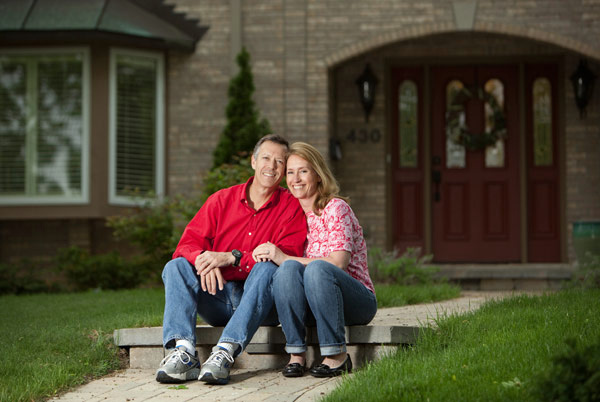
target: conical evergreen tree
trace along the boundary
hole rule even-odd
[[[234,161],[233,157],[245,153],[251,153],[255,144],[261,137],[270,133],[270,125],[266,119],[259,119],[259,114],[252,97],[255,89],[250,64],[250,54],[243,48],[236,58],[239,69],[239,73],[231,79],[228,91],[229,102],[226,108],[227,123],[221,135],[220,140],[213,154],[213,169],[218,167],[225,163],[230,163]]]

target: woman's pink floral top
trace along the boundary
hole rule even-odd
[[[351,276],[359,281],[370,290],[375,293],[369,274],[367,263],[367,248],[362,229],[355,215],[349,205],[344,201],[338,198],[333,198],[322,211],[320,217],[311,211],[306,214],[308,226],[308,236],[304,256],[310,258],[323,258],[335,251],[349,251],[351,256],[347,271]]]

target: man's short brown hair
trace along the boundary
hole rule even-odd
[[[286,149],[286,155],[289,151],[289,142],[283,137],[277,134],[268,134],[260,139],[256,144],[253,151],[253,155],[256,160],[258,156],[258,151],[260,147],[263,143],[268,141],[276,143],[285,147]]]

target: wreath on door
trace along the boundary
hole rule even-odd
[[[479,150],[495,144],[500,139],[505,139],[507,135],[505,115],[494,95],[480,87],[476,86],[471,88],[464,87],[455,93],[448,107],[446,115],[446,124],[448,136],[453,143],[463,146],[469,150]],[[466,124],[460,122],[460,118],[461,114],[464,110],[465,104],[474,97],[487,103],[490,107],[492,111],[492,124],[490,130],[482,133],[474,133],[470,132]]]

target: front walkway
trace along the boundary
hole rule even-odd
[[[225,386],[207,385],[197,381],[188,382],[182,387],[157,383],[154,378],[154,370],[142,369],[127,369],[91,382],[52,400],[53,401],[173,401],[226,401],[230,400],[247,401],[311,401],[319,399],[334,389],[343,378],[320,379],[307,375],[301,378],[285,378],[276,370],[233,369],[230,383]],[[380,309],[372,323],[376,325],[417,325],[424,326],[432,324],[436,318],[440,318],[447,314],[460,313],[475,310],[486,300],[511,296],[513,292],[472,292],[464,292],[460,298],[437,303]]]

